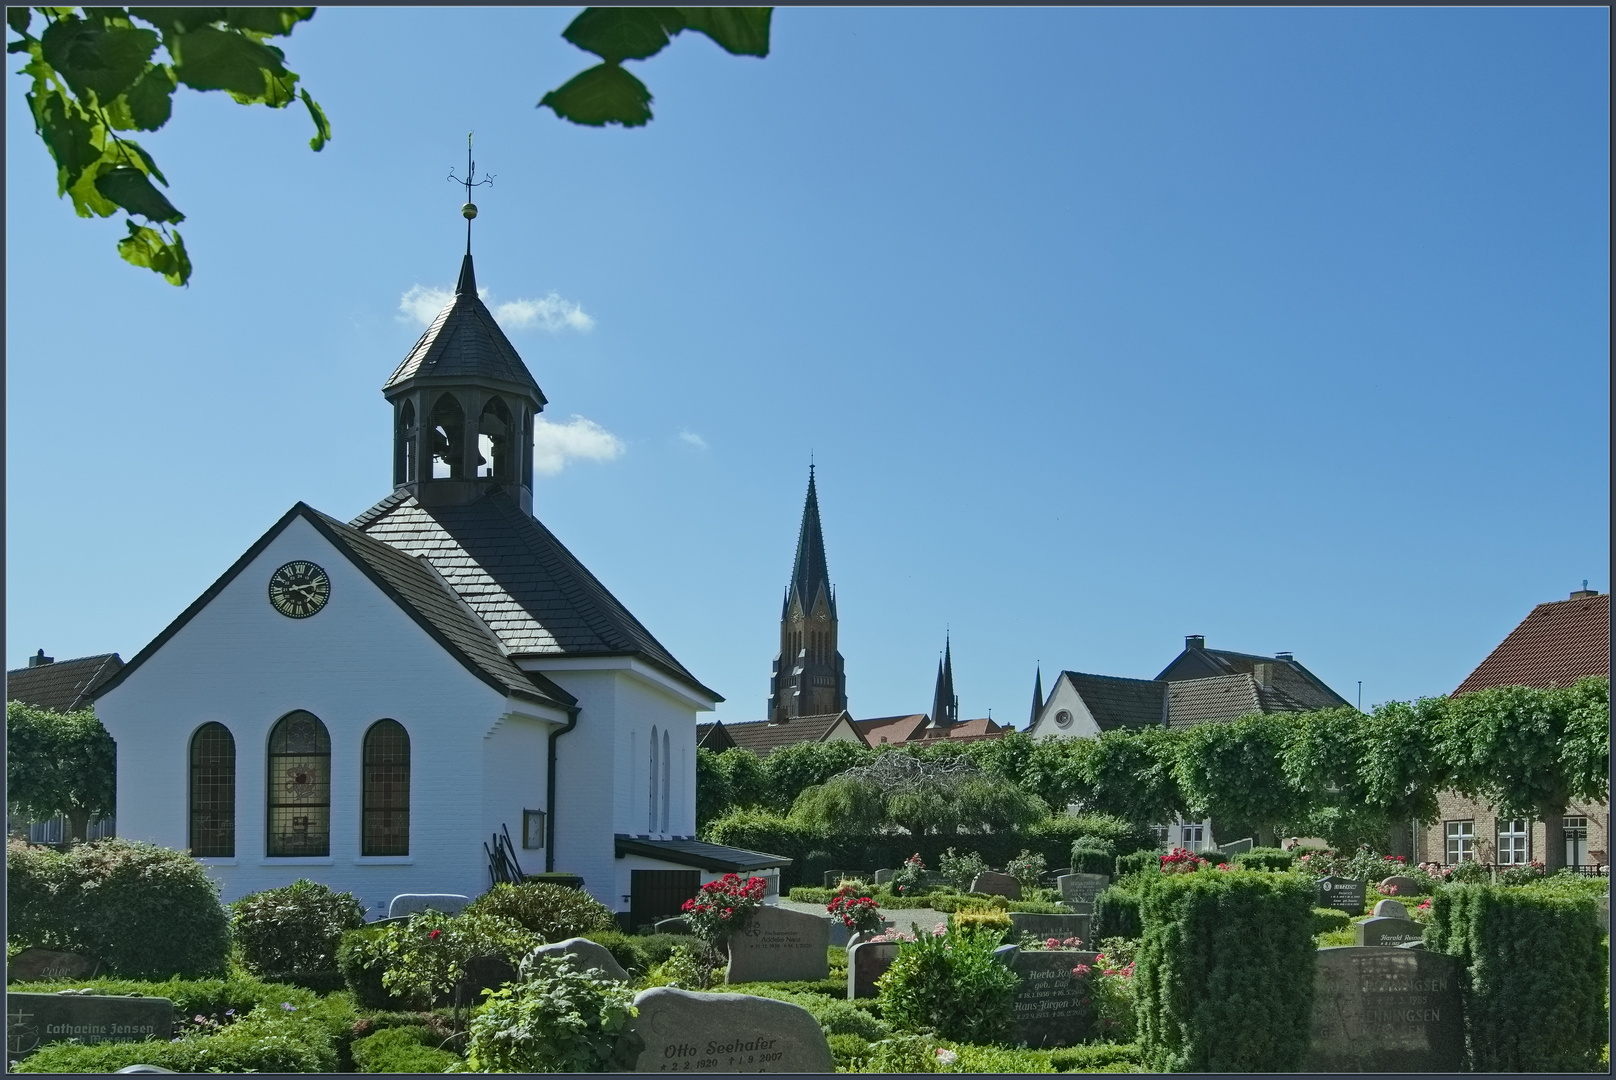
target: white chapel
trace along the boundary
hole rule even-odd
[[[508,833],[521,871],[573,873],[629,926],[669,915],[705,881],[728,871],[773,876],[789,860],[695,840],[696,717],[723,699],[689,672],[532,513],[534,418],[547,399],[477,293],[469,244],[453,297],[382,387],[394,413],[392,492],[348,523],[299,502],[96,694],[96,713],[117,744],[118,833],[190,853],[220,881],[225,901],[304,877],[356,894],[376,918],[399,893],[483,893],[492,882],[490,840]]]

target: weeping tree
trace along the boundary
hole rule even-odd
[[[845,770],[821,784],[806,789],[797,797],[790,815],[798,821],[824,831],[873,832],[900,829],[912,836],[1004,831],[1025,827],[1049,815],[1047,805],[1006,778],[983,773],[969,757],[960,754],[924,755],[893,751],[878,755],[873,762]]]

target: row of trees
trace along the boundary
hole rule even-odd
[[[1015,828],[1037,815],[1073,805],[1143,824],[1210,817],[1222,839],[1250,835],[1269,845],[1282,833],[1324,836],[1337,846],[1396,849],[1395,838],[1410,821],[1435,821],[1439,792],[1455,791],[1484,800],[1507,815],[1556,822],[1571,802],[1608,799],[1609,718],[1608,679],[1585,679],[1566,689],[1503,687],[1456,697],[1387,703],[1366,714],[1352,708],[1253,716],[1181,730],[1110,731],[1095,739],[1033,740],[1022,732],[974,743],[871,749],[850,743],[799,744],[760,759],[746,750],[698,751],[697,810],[702,828],[734,808],[763,808],[823,828],[867,832],[896,827],[913,834]],[[973,779],[940,786],[914,802],[858,774],[887,753],[928,761],[967,758]],[[1551,863],[1564,855],[1553,842],[1546,853]],[[1005,797],[1006,785],[1020,790],[1021,801]]]

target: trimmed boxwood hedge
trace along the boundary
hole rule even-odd
[[[1147,1069],[1168,1072],[1263,1072],[1299,1070],[1308,1049],[1315,961],[1312,914],[1315,882],[1305,874],[1205,869],[1191,873],[1141,878],[1142,937],[1136,963],[1137,1013],[1140,1041]]]
[[[1140,912],[1141,902],[1137,891],[1112,885],[1100,893],[1096,899],[1093,914],[1091,936],[1096,943],[1111,937],[1134,939],[1140,936],[1143,930]]]
[[[1458,957],[1465,967],[1460,989],[1464,999],[1470,1069],[1479,1072],[1555,1071],[1603,1071],[1600,1055],[1608,1040],[1608,958],[1596,905],[1600,886],[1549,878],[1541,883],[1511,887],[1475,884],[1452,885],[1436,891],[1425,939],[1428,948]]]

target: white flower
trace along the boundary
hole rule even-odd
[[[938,1048],[936,1054],[939,1064],[946,1065],[954,1064],[959,1057],[956,1053],[945,1048]]]

